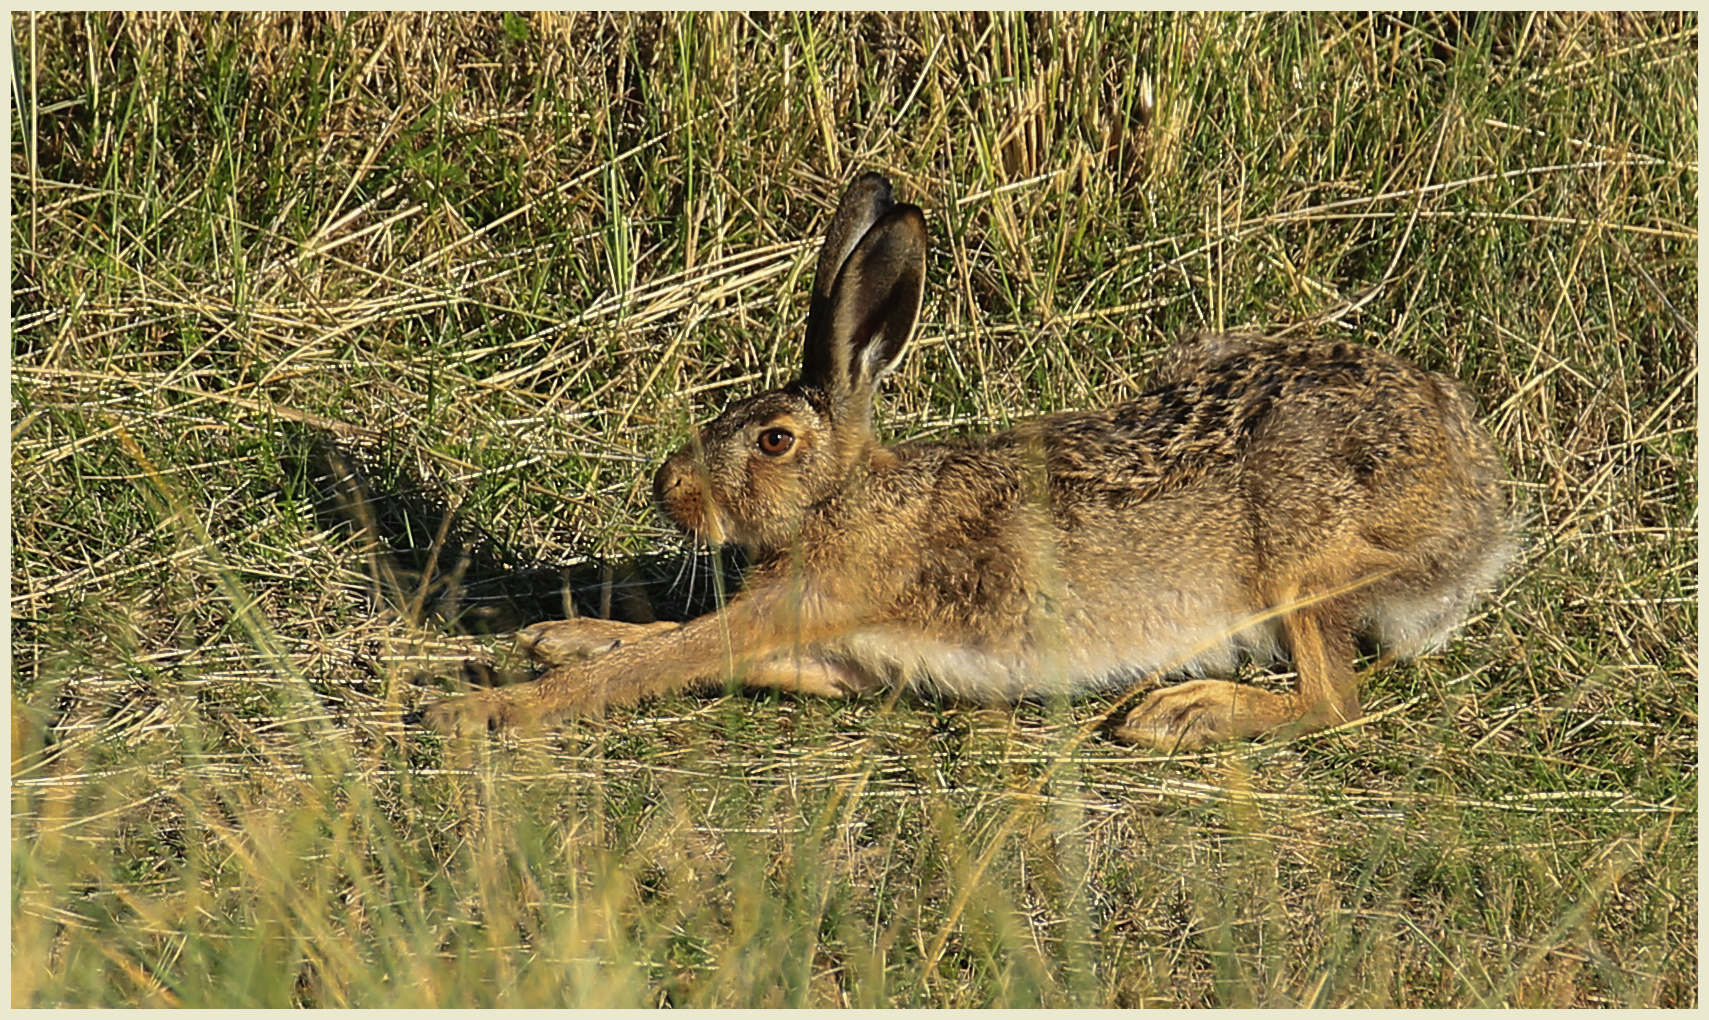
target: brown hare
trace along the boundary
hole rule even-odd
[[[832,221],[818,264],[799,379],[732,405],[657,470],[653,492],[664,512],[700,540],[744,545],[754,561],[741,591],[722,610],[680,625],[574,620],[531,626],[519,640],[551,668],[535,681],[440,702],[427,715],[439,729],[533,726],[733,675],[748,684],[841,698],[903,683],[982,703],[1106,690],[1164,674],[1230,673],[1240,656],[1292,658],[1297,689],[1282,695],[1221,679],[1195,679],[1154,690],[1112,730],[1117,739],[1167,750],[1336,725],[1361,715],[1353,664],[1361,637],[1400,657],[1440,645],[1502,571],[1514,548],[1500,461],[1468,395],[1455,381],[1367,347],[1343,341],[1212,335],[1169,351],[1143,395],[1108,409],[1046,415],[992,436],[880,445],[872,423],[874,392],[901,359],[920,310],[928,242],[922,210],[894,202],[889,181],[869,173],[851,185]]]

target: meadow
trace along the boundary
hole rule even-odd
[[[11,14],[12,1001],[15,1006],[1695,1006],[1697,1002],[1697,20],[1688,14],[240,14]],[[1095,725],[1119,699],[989,708],[903,696],[836,703],[717,689],[661,698],[541,735],[449,741],[418,723],[421,707],[469,685],[527,678],[508,633],[571,612],[639,620],[703,613],[739,581],[741,563],[687,546],[649,505],[651,469],[725,402],[793,375],[818,239],[845,183],[870,168],[925,210],[933,245],[915,350],[880,395],[879,429],[893,439],[970,434],[1046,412],[1131,398],[1171,342],[1205,330],[1317,329],[1399,353],[1470,385],[1510,469],[1525,545],[1509,574],[1447,650],[1406,664],[1363,663],[1364,720],[1326,733],[1164,757],[1113,744]],[[1285,689],[1286,664],[1242,674]]]

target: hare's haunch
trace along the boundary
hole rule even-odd
[[[731,406],[660,467],[653,482],[658,505],[683,528],[708,542],[745,545],[754,561],[742,591],[720,611],[678,626],[572,620],[530,627],[522,641],[553,666],[536,681],[446,701],[429,710],[435,726],[537,725],[732,675],[750,684],[839,697],[905,683],[984,703],[1112,688],[1162,674],[1229,673],[1241,655],[1292,658],[1300,681],[1286,696],[1223,680],[1197,679],[1153,691],[1113,730],[1116,738],[1164,749],[1336,725],[1360,715],[1353,666],[1360,637],[1402,657],[1440,645],[1499,576],[1515,547],[1500,461],[1467,393],[1453,380],[1353,342],[1232,336],[1199,337],[1172,350],[1138,399],[1106,409],[1050,415],[980,438],[881,446],[871,424],[875,389],[902,357],[920,309],[928,243],[921,209],[893,201],[888,181],[871,173],[853,183],[832,220],[818,266],[799,379]]]

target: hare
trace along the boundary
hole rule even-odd
[[[1353,663],[1361,638],[1401,657],[1439,646],[1501,573],[1514,548],[1501,463],[1468,395],[1455,381],[1354,342],[1209,336],[1173,348],[1138,399],[1101,410],[1050,414],[984,437],[880,445],[871,420],[876,389],[901,359],[920,312],[928,239],[921,209],[894,201],[888,180],[867,173],[842,198],[819,258],[799,379],[732,405],[657,469],[653,494],[664,512],[698,540],[746,546],[753,561],[742,590],[719,611],[680,625],[573,620],[530,627],[519,641],[553,666],[536,681],[440,702],[427,715],[437,728],[536,725],[724,677],[794,692],[844,698],[903,683],[982,703],[1099,691],[1169,674],[1229,674],[1241,656],[1293,659],[1299,682],[1289,695],[1204,677],[1153,690],[1112,731],[1115,739],[1165,750],[1193,750],[1214,742],[1323,729],[1361,716]]]

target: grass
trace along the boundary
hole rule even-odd
[[[1696,601],[1697,17],[1688,14],[1270,15],[223,15],[13,14],[12,307],[13,1004],[30,1006],[785,1005],[1695,1005],[1697,1000]],[[1202,329],[1305,326],[1354,336],[1464,378],[1481,396],[1528,523],[1523,559],[1449,650],[1365,678],[1369,722],[1339,733],[1156,758],[1086,735],[1110,701],[989,709],[905,700],[837,704],[715,692],[663,699],[542,737],[448,746],[408,714],[468,678],[523,676],[503,634],[566,609],[629,616],[705,611],[723,574],[685,552],[647,505],[650,467],[724,400],[789,377],[815,244],[844,182],[872,167],[925,207],[934,245],[917,349],[884,390],[881,426],[895,438],[952,434],[1132,395],[1169,342]]]

